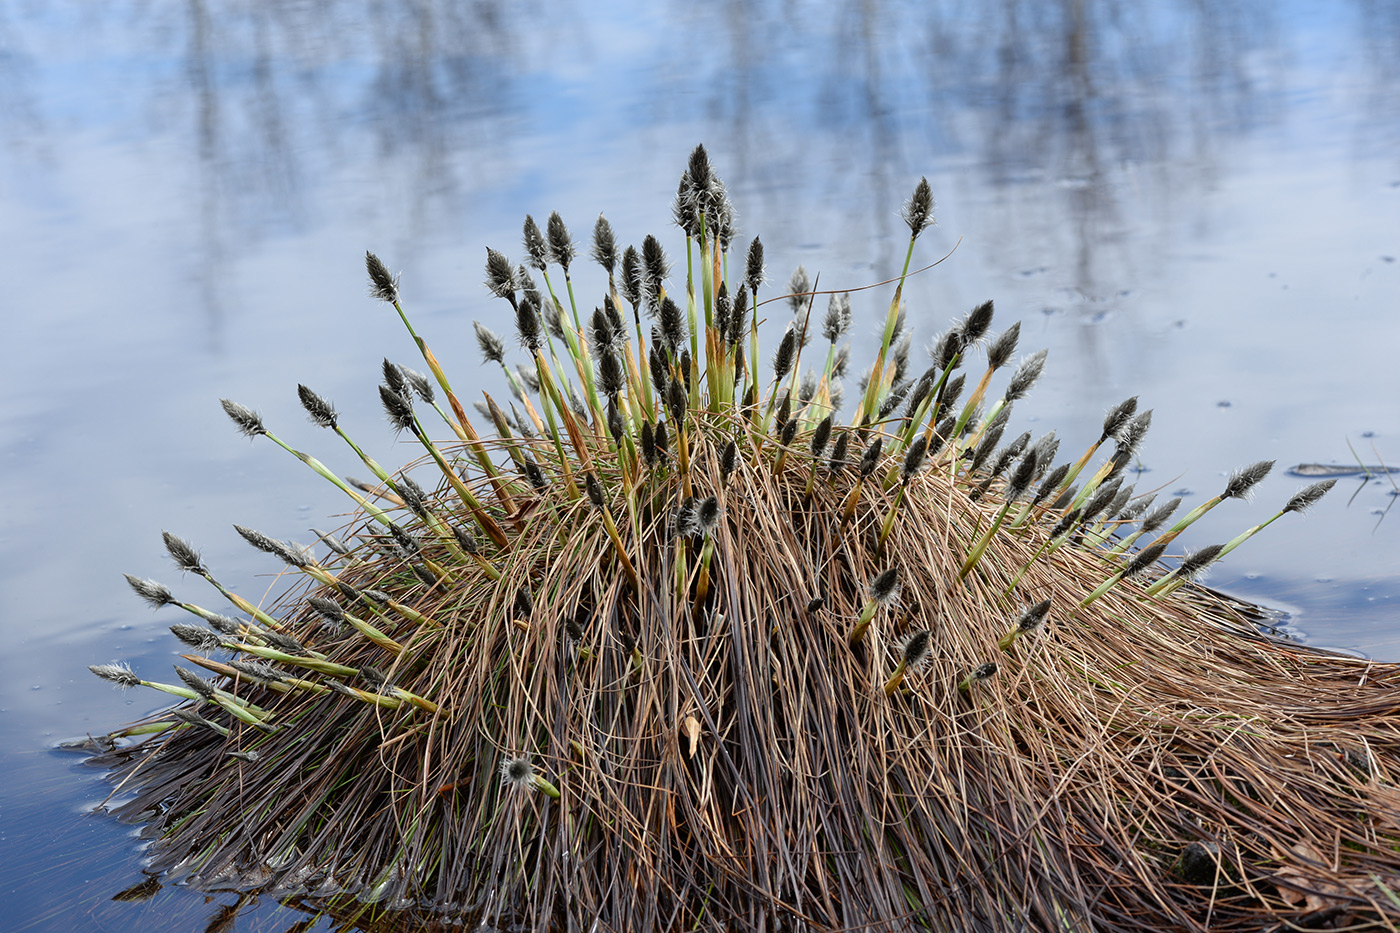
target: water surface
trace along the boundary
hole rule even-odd
[[[216,407],[222,395],[252,404],[289,440],[354,473],[329,437],[306,423],[293,391],[300,380],[337,402],[346,428],[384,462],[407,458],[378,412],[378,361],[416,356],[394,315],[365,296],[361,256],[370,247],[403,273],[405,301],[464,395],[503,389],[478,363],[470,322],[507,322],[479,283],[487,244],[519,256],[520,219],[559,210],[581,239],[602,210],[626,243],[655,231],[678,250],[668,206],[686,153],[703,140],[737,203],[742,237],[762,233],[776,286],[801,262],[828,287],[855,287],[896,273],[905,238],[897,211],[921,174],[934,184],[939,224],[920,241],[920,258],[956,253],[907,290],[921,342],[983,299],[996,298],[1002,326],[1023,319],[1022,349],[1051,348],[1048,375],[1017,419],[1087,446],[1106,407],[1133,393],[1156,412],[1138,487],[1189,491],[1188,505],[1216,493],[1229,470],[1254,460],[1400,463],[1396,348],[1400,321],[1400,3],[1020,2],[994,4],[743,2],[684,4],[253,2],[0,4],[0,247],[7,285],[0,313],[7,356],[0,373],[0,471],[11,500],[0,525],[0,571],[7,650],[0,658],[0,746],[11,778],[0,789],[0,893],[11,929],[191,930],[234,901],[165,888],[146,900],[112,900],[141,877],[131,828],[85,814],[106,792],[96,775],[50,748],[59,738],[106,729],[160,705],[153,693],[115,694],[84,667],[119,657],[156,676],[173,661],[172,615],[151,613],[128,593],[121,572],[153,576],[212,606],[213,598],[169,567],[158,534],[165,527],[194,541],[222,579],[252,599],[276,590],[273,568],[232,533],[232,521],[305,542],[347,503],[276,448],[237,437]],[[1400,519],[1390,478],[1347,480],[1308,517],[1287,516],[1216,569],[1211,583],[1291,611],[1289,627],[1305,640],[1400,660]],[[1275,473],[1250,505],[1222,505],[1182,540],[1188,548],[1222,540],[1269,515],[1304,481]],[[869,357],[888,291],[857,295],[856,360]],[[285,930],[300,916],[268,903],[244,905],[236,928]],[[591,269],[578,276],[584,296],[600,286]]]

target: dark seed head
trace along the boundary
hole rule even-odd
[[[922,434],[911,444],[905,455],[901,475],[902,482],[907,483],[920,471],[926,458],[927,450],[927,444]]]
[[[162,535],[165,546],[169,555],[178,567],[183,571],[205,576],[208,572],[202,564],[200,556],[196,550],[185,540],[167,531],[163,531]]]
[[[542,345],[542,332],[541,321],[538,308],[533,301],[527,297],[518,303],[516,310],[516,325],[521,345],[532,354],[538,352]]]
[[[994,302],[990,300],[975,307],[963,322],[959,336],[962,347],[966,347],[975,343],[985,335],[990,326],[994,313]]]
[[[916,670],[927,662],[931,654],[931,632],[927,630],[919,630],[910,634],[904,639],[901,649],[902,662],[907,669]]]
[[[1116,439],[1136,412],[1138,400],[1136,395],[1123,401],[1109,411],[1104,420],[1100,442],[1112,438]]]
[[[720,468],[721,482],[725,483],[737,467],[737,442],[731,438],[723,449],[720,461]]]
[[[668,411],[673,422],[679,424],[683,422],[687,406],[687,394],[683,382],[673,379],[668,387],[666,402]]]
[[[602,487],[594,472],[586,472],[585,479],[586,490],[591,503],[597,508],[604,509],[606,505],[606,501]]]
[[[1257,462],[1232,474],[1222,495],[1223,498],[1232,498],[1247,499],[1255,486],[1266,477],[1276,461],[1269,460]]]
[[[657,455],[654,432],[650,422],[643,422],[640,434],[641,445],[644,461],[649,466],[655,466]]]
[[[1025,397],[1033,387],[1042,374],[1048,353],[1048,349],[1042,349],[1024,360],[1013,375],[1003,397],[1005,402],[1009,403]]]
[[[898,599],[900,590],[897,568],[891,567],[876,576],[871,582],[869,588],[870,599],[882,605],[889,604]]]
[[[989,679],[997,673],[998,665],[994,662],[986,662],[975,669],[970,677],[976,681],[984,681]]]
[[[634,313],[641,304],[645,295],[644,289],[643,270],[641,257],[635,247],[630,245],[623,251],[622,262],[622,272],[620,284],[620,290],[623,298],[634,307]]]
[[[1156,508],[1143,519],[1140,529],[1144,534],[1150,534],[1166,522],[1180,505],[1182,500],[1179,496]]]
[[[911,230],[911,238],[915,238],[934,221],[933,213],[934,207],[934,201],[929,184],[926,178],[921,178],[913,194],[902,210],[902,218]]]
[[[1006,488],[1006,498],[1008,502],[1014,501],[1024,495],[1033,480],[1036,468],[1036,453],[1032,451],[1025,455],[1011,475]]]
[[[204,678],[185,668],[176,666],[175,671],[182,681],[192,690],[207,700],[212,699],[215,689],[212,683]]]
[[[782,427],[780,434],[780,443],[785,447],[791,446],[795,438],[799,423],[796,419],[789,419]]]
[[[669,296],[662,299],[658,309],[658,320],[661,330],[662,339],[672,352],[676,353],[685,341],[687,336],[687,326],[682,312],[678,305]]]
[[[154,608],[159,608],[176,602],[170,590],[164,585],[154,580],[139,578],[129,574],[124,574],[125,578],[137,595],[148,603]]]
[[[844,469],[847,465],[850,436],[850,431],[842,431],[837,435],[829,463],[831,472],[837,472]]]
[[[399,279],[391,274],[383,262],[372,252],[366,251],[366,266],[370,281],[370,294],[373,298],[391,303],[398,301],[398,291]]]
[[[228,399],[221,399],[221,404],[225,412],[243,434],[250,437],[254,437],[267,434],[260,415],[251,409]]]
[[[760,238],[756,236],[751,242],[746,255],[745,283],[748,287],[750,293],[756,295],[758,290],[764,279],[764,250]]]
[[[1199,576],[1212,563],[1216,560],[1223,549],[1223,545],[1208,545],[1197,550],[1186,556],[1178,568],[1177,575],[1183,579],[1193,579]]]
[[[577,252],[575,245],[561,217],[558,212],[552,212],[547,222],[547,235],[550,259],[562,267],[567,275],[569,267]]]
[[[381,385],[379,389],[381,400],[389,420],[397,431],[406,431],[414,432],[414,417],[411,403],[399,393],[394,391],[389,386]]]
[[[992,341],[987,350],[989,367],[994,370],[1000,369],[1015,352],[1019,338],[1020,322],[1018,321]]]
[[[337,423],[337,414],[330,403],[304,385],[298,384],[298,391],[299,399],[308,413],[310,420],[317,425],[328,428],[334,428]]]
[[[461,549],[470,556],[479,552],[479,546],[475,537],[469,529],[462,525],[453,525],[452,530],[454,538]]]
[[[790,323],[785,331],[775,355],[773,364],[776,381],[781,382],[791,370],[795,357],[797,334],[794,326]]]
[[[670,265],[658,240],[651,234],[644,239],[642,254],[646,294],[652,302],[656,301],[663,291],[664,283],[670,272]]]
[[[517,590],[513,604],[514,618],[528,620],[533,612],[533,599],[528,585],[522,585]]]
[[[859,469],[861,479],[867,479],[875,470],[879,462],[883,444],[882,436],[877,435],[866,449],[862,457]]]
[[[813,458],[820,458],[823,454],[830,439],[833,426],[833,416],[828,414],[818,425],[813,434],[811,441],[811,450]]]
[[[1016,629],[1023,634],[1034,630],[1040,626],[1046,618],[1051,605],[1051,599],[1047,598],[1043,600],[1025,608],[1018,616],[1016,622]]]
[[[700,534],[706,536],[710,535],[718,525],[719,517],[721,512],[717,497],[712,495],[702,501],[697,510],[698,529]]]
[[[170,630],[180,642],[204,652],[212,652],[220,650],[222,642],[218,634],[204,627],[186,624],[177,624],[170,626]]]
[[[834,344],[846,334],[851,324],[852,316],[849,293],[832,294],[829,301],[827,313],[824,319],[822,332],[825,339]]]
[[[488,289],[498,297],[514,302],[517,284],[515,266],[501,253],[488,247],[487,254],[485,283]]]
[[[1053,528],[1050,534],[1051,539],[1057,538],[1069,531],[1079,524],[1080,518],[1082,513],[1082,509],[1076,508],[1063,516]]]
[[[504,344],[498,336],[479,322],[474,321],[473,324],[478,345],[485,361],[499,364],[504,362]]]
[[[136,675],[124,664],[113,663],[109,664],[90,665],[89,670],[95,675],[125,689],[140,685],[140,678]]]
[[[1123,572],[1123,577],[1127,578],[1135,576],[1145,571],[1157,562],[1166,550],[1167,542],[1154,542],[1138,552],[1127,565]]]
[[[523,224],[523,245],[529,259],[529,263],[537,269],[544,271],[548,263],[548,246],[542,233],[537,223],[532,216],[527,214]]]
[[[1292,497],[1283,508],[1283,512],[1302,512],[1309,508],[1323,497],[1336,483],[1336,479],[1328,479],[1310,485],[1301,490]]]
[[[591,251],[591,255],[594,260],[607,271],[610,277],[613,275],[618,260],[616,241],[610,224],[601,213],[595,223]]]
[[[662,421],[656,425],[655,436],[656,447],[659,455],[664,456],[668,454],[669,446],[669,432],[667,428],[666,422]]]

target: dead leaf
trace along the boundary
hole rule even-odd
[[[699,723],[693,715],[687,715],[683,721],[682,727],[689,740],[688,756],[693,758],[698,746],[698,741],[701,731],[701,727]]]

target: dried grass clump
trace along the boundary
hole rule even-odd
[[[245,528],[239,533],[307,579],[268,613],[218,583],[192,546],[166,535],[177,565],[212,582],[242,613],[236,620],[181,600],[158,582],[130,578],[143,599],[188,610],[206,624],[174,628],[194,649],[180,685],[153,684],[116,665],[94,671],[127,687],[142,682],[184,698],[177,708],[113,736],[152,735],[104,755],[125,795],[117,813],[145,823],[155,870],[210,888],[255,889],[385,929],[446,920],[556,930],[908,929],[1246,930],[1327,924],[1392,929],[1400,913],[1400,669],[1262,637],[1252,611],[1188,580],[1268,522],[1165,573],[1164,545],[1214,503],[1247,495],[1269,467],[1258,463],[1140,552],[1133,544],[1171,519],[1120,483],[1150,418],[1131,399],[1109,412],[1098,444],[1057,466],[1054,436],[1001,441],[1008,411],[1038,377],[1044,353],[1022,361],[999,396],[989,388],[1016,351],[1016,327],[989,341],[990,302],[943,335],[924,374],[911,372],[899,282],[850,426],[835,425],[850,299],[834,294],[823,314],[803,272],[789,297],[798,313],[776,348],[775,372],[760,371],[755,299],[763,285],[762,247],[755,239],[741,275],[727,275],[733,210],[700,149],[683,177],[675,214],[686,235],[686,291],[667,294],[668,261],[656,239],[620,253],[601,218],[591,251],[610,279],[601,307],[585,319],[573,302],[576,249],[561,219],[525,224],[530,269],[489,253],[488,286],[511,306],[528,366],[508,369],[504,342],[479,326],[484,357],[507,370],[516,403],[485,402],[495,435],[478,434],[424,340],[413,334],[431,378],[386,362],[381,395],[392,423],[425,445],[417,468],[390,474],[355,447],[377,484],[347,482],[270,432],[253,410],[224,403],[241,431],[277,442],[361,502],[362,515],[323,559]],[[933,213],[926,182],[906,207],[911,250]],[[373,293],[403,313],[397,280],[371,255]],[[346,439],[330,403],[302,387],[311,420]],[[456,436],[432,443],[426,422],[435,408]],[[1274,516],[1307,508],[1327,487],[1305,489]],[[559,301],[548,271],[563,269],[568,301]]]

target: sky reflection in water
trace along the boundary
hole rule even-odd
[[[138,906],[109,899],[140,876],[125,827],[76,815],[101,792],[89,773],[44,749],[59,737],[106,729],[159,704],[152,695],[115,696],[83,667],[120,656],[151,672],[167,668],[176,647],[165,626],[128,594],[120,572],[154,576],[208,601],[168,566],[157,534],[164,527],[195,540],[220,576],[251,597],[277,588],[270,566],[232,534],[232,521],[303,541],[345,502],[283,455],[237,438],[215,406],[221,395],[255,405],[293,444],[331,455],[336,447],[305,422],[293,390],[301,380],[338,403],[346,427],[386,463],[409,458],[382,421],[374,390],[381,356],[410,362],[414,354],[396,319],[365,298],[360,257],[370,247],[403,272],[406,302],[466,397],[500,382],[478,368],[470,321],[507,324],[480,284],[485,245],[517,256],[522,215],[560,211],[581,239],[603,210],[626,243],[655,231],[677,252],[668,206],[685,153],[703,140],[733,193],[743,237],[763,234],[775,284],[802,262],[828,287],[855,287],[896,273],[903,241],[897,209],[921,174],[934,183],[939,221],[919,256],[955,255],[909,288],[909,309],[921,342],[984,298],[996,298],[1002,326],[1023,319],[1022,349],[1051,348],[1048,376],[1017,418],[1037,432],[1056,427],[1068,451],[1088,444],[1104,408],[1133,393],[1157,411],[1138,486],[1212,496],[1229,469],[1262,457],[1307,461],[1400,460],[1395,343],[1400,330],[1400,4],[1001,3],[779,3],[653,4],[644,13],[579,4],[325,2],[0,6],[0,234],[7,275],[0,395],[0,468],[12,498],[0,531],[7,651],[0,659],[1,741],[12,781],[0,791],[0,863],[10,869],[2,898],[21,928],[182,929],[209,912],[196,896],[167,890]],[[1307,518],[1287,517],[1231,556],[1211,582],[1287,609],[1308,640],[1400,659],[1400,533],[1390,481],[1346,481]],[[1188,547],[1219,541],[1266,517],[1303,481],[1275,474],[1248,507],[1230,503],[1193,528]],[[857,294],[857,360],[869,357],[884,291]],[[269,930],[290,925],[291,914],[262,905]],[[599,284],[588,270],[578,276],[584,302]]]

